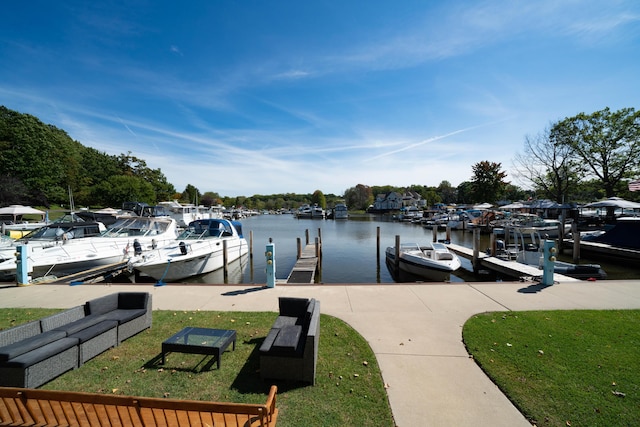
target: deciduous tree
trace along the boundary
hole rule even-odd
[[[624,179],[636,176],[640,173],[640,112],[636,112],[633,108],[626,108],[613,112],[608,108],[589,114],[581,113],[576,116],[567,118],[557,123],[551,130],[551,139],[557,143],[571,148],[590,173],[601,181],[607,197],[616,196],[616,186]]]

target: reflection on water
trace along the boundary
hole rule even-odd
[[[305,246],[307,230],[310,244],[320,235],[322,240],[322,270],[319,276],[322,283],[395,283],[385,263],[385,254],[386,247],[395,245],[395,235],[400,236],[401,242],[425,242],[433,239],[433,230],[414,224],[390,221],[388,217],[368,217],[343,221],[327,220],[296,219],[289,215],[262,215],[241,220],[245,237],[252,244],[253,258],[247,257],[230,266],[226,283],[251,284],[266,284],[266,271],[265,249],[270,237],[275,244],[276,274],[277,279],[285,279],[295,264],[298,237]],[[474,274],[469,260],[461,258],[463,267],[450,276],[450,282],[460,282],[510,280],[485,271]],[[611,279],[626,278],[640,279],[640,270],[599,261],[584,259],[580,263],[600,263]],[[222,270],[205,275],[185,280],[194,283],[225,283]],[[471,248],[473,243],[473,233],[452,230],[451,242]],[[481,251],[489,247],[489,236],[482,235],[480,242]],[[436,238],[444,239],[447,234],[443,231],[439,231]],[[380,247],[377,251],[377,239],[378,227],[380,236]],[[567,261],[571,261],[570,251]]]

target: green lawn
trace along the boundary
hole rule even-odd
[[[181,311],[153,311],[153,328],[139,334],[88,362],[79,369],[66,373],[41,388],[52,389],[187,399],[238,402],[264,403],[270,384],[260,379],[257,349],[275,320],[277,313]],[[315,387],[297,383],[278,382],[277,406],[280,412],[277,426],[394,426],[393,419],[379,368],[374,355],[367,342],[347,324],[331,316],[321,314],[321,334]],[[211,357],[173,353],[169,354],[165,366],[159,364],[161,342],[185,326],[194,326],[237,330],[238,335],[236,349],[223,354],[221,370],[217,368]],[[56,312],[48,309],[1,309],[0,314],[0,328],[6,328]]]
[[[470,354],[527,418],[538,426],[632,426],[640,424],[640,310],[614,310],[608,311],[546,311],[490,313],[475,316],[468,320],[463,329],[464,341]]]

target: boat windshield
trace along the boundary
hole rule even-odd
[[[123,218],[116,222],[111,227],[101,234],[101,237],[111,237],[146,236],[158,235],[166,232],[169,226],[170,222],[166,221],[161,221],[155,218],[149,217],[134,217],[130,218]]]

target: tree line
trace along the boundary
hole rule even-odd
[[[639,197],[627,189],[627,182],[640,176],[640,112],[627,108],[612,112],[609,108],[589,114],[583,113],[553,123],[538,135],[525,137],[523,152],[514,155],[514,176],[525,188],[510,181],[500,162],[482,161],[471,166],[471,178],[455,187],[444,179],[437,187],[413,184],[406,187],[357,185],[348,189],[341,195],[325,194],[319,189],[309,194],[292,193],[230,197],[210,191],[202,193],[190,183],[181,193],[177,191],[160,170],[148,167],[145,161],[129,154],[109,155],[75,141],[65,131],[44,123],[34,116],[17,112],[0,105],[0,205],[24,204],[48,207],[53,204],[68,204],[70,193],[76,205],[93,207],[106,206],[118,207],[125,201],[137,201],[154,204],[160,201],[177,199],[183,202],[197,202],[206,206],[221,204],[228,207],[237,206],[261,210],[295,209],[302,204],[317,204],[325,209],[343,201],[353,210],[366,210],[378,194],[415,192],[432,205],[439,203],[449,204],[494,203],[544,197],[560,203],[590,201],[615,195],[633,200]]]

